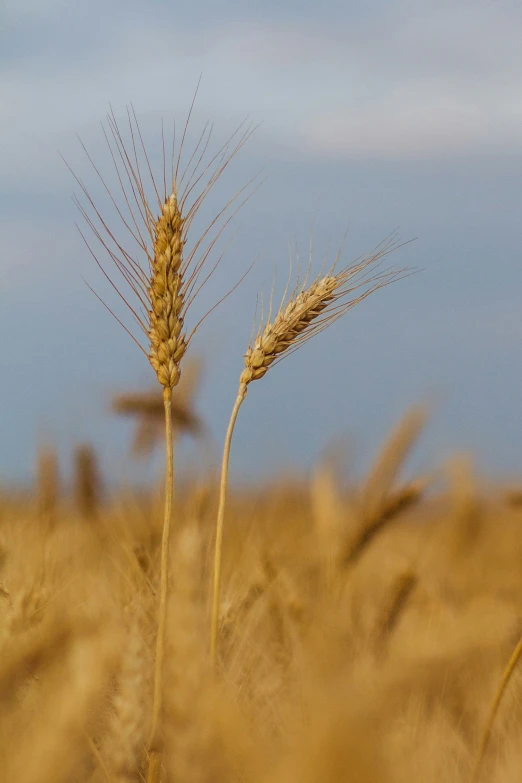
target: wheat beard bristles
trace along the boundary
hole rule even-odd
[[[259,379],[265,375],[270,365],[275,361],[277,357],[294,343],[296,339],[327,306],[335,297],[335,292],[339,285],[339,279],[335,276],[327,276],[315,282],[306,290],[301,292],[295,299],[291,300],[281,312],[277,315],[272,323],[268,322],[263,331],[256,339],[253,346],[248,348],[245,358],[245,367],[240,378],[240,383],[247,385],[252,381]]]
[[[154,255],[149,292],[151,307],[149,314],[149,331],[150,347],[149,360],[156,373],[159,383],[170,390],[178,384],[180,376],[180,362],[187,349],[185,334],[182,333],[184,324],[182,314],[184,306],[184,299],[182,289],[182,266],[184,241],[183,230],[184,221],[179,208],[177,197],[175,191],[166,199],[154,228]]]

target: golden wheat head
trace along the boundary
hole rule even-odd
[[[263,377],[271,366],[285,355],[295,350],[373,292],[404,276],[405,270],[374,271],[384,256],[401,246],[393,234],[370,253],[352,265],[337,272],[338,254],[332,267],[327,274],[317,276],[310,285],[306,278],[302,285],[297,284],[287,301],[285,296],[274,319],[268,319],[248,348],[245,357],[245,367],[239,380],[246,390],[248,384]]]
[[[181,272],[184,240],[183,233],[183,220],[175,192],[166,199],[161,208],[161,213],[154,227],[154,250],[150,281],[148,292],[150,302],[148,335],[150,342],[149,360],[161,385],[168,388],[172,388],[177,385],[180,375],[180,362],[187,349],[186,337],[183,333],[183,322],[184,303],[183,278]]]
[[[173,135],[171,159],[168,166],[163,128],[161,133],[162,169],[156,176],[134,110],[127,111],[127,130],[123,131],[112,112],[108,115],[104,133],[118,184],[115,190],[111,190],[88,152],[84,149],[116,215],[114,228],[109,227],[110,219],[104,217],[83,182],[73,173],[87,201],[86,205],[77,204],[95,239],[101,245],[106,260],[102,261],[82,233],[88,248],[110,285],[129,310],[146,342],[144,346],[130,329],[110,310],[146,355],[163,389],[172,390],[179,382],[181,361],[200,322],[188,334],[185,329],[185,316],[193,301],[220,261],[201,279],[203,267],[227,224],[249,196],[239,203],[239,197],[249,188],[250,182],[235,194],[196,237],[192,237],[191,225],[203,203],[231,161],[252,133],[252,127],[240,127],[214,155],[208,153],[213,128],[206,124],[191,153],[185,153],[187,133],[192,112],[192,105],[178,149]],[[132,294],[130,302],[121,290],[129,287]],[[115,266],[120,278],[112,278],[111,265]],[[119,234],[117,222],[126,237],[125,244]]]

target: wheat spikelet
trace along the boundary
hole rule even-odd
[[[148,336],[150,341],[149,360],[161,385],[170,389],[177,385],[180,377],[180,362],[187,349],[186,337],[183,332],[184,324],[183,316],[185,295],[183,291],[181,269],[183,257],[183,228],[184,220],[180,211],[177,195],[175,190],[165,201],[161,208],[161,213],[154,226],[154,249],[152,269],[149,288],[150,303]]]

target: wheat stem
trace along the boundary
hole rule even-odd
[[[105,779],[106,783],[112,783],[112,779],[108,769],[95,743],[88,732],[84,729],[84,735],[87,743],[92,754],[100,768],[102,772]]]
[[[486,725],[481,740],[471,780],[474,783],[479,779],[479,775],[483,760],[485,756],[491,733],[492,727],[500,705],[501,700],[517,664],[522,654],[522,636],[514,649],[502,676],[501,680],[490,708]]]
[[[155,783],[160,780],[161,772],[161,756],[159,752],[155,751],[151,751],[149,757],[149,763],[147,779],[147,783]]]
[[[171,401],[172,390],[165,387],[163,391],[165,414],[166,460],[165,493],[165,504],[161,551],[159,612],[154,677],[152,723],[149,744],[150,753],[148,783],[152,783],[156,780],[162,741],[160,727],[160,723],[162,704],[162,678],[165,647],[167,612],[170,527],[172,510],[174,469],[173,452],[173,439]]]
[[[239,410],[247,392],[247,384],[240,383],[238,394],[233,407],[225,439],[222,462],[219,501],[216,530],[214,561],[212,605],[211,628],[211,641],[210,645],[212,661],[215,667],[217,660],[217,649],[219,625],[219,617],[221,574],[222,551],[224,519],[227,487],[230,450],[233,433]]]

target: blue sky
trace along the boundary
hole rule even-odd
[[[313,223],[318,262],[328,243],[336,245],[350,226],[344,256],[347,261],[375,245],[398,225],[403,239],[418,238],[398,253],[393,262],[421,268],[418,274],[376,294],[253,386],[239,419],[232,459],[233,476],[243,478],[313,464],[331,441],[343,440],[357,470],[366,464],[393,423],[411,402],[431,401],[433,416],[419,453],[425,466],[439,463],[455,451],[471,451],[484,471],[516,476],[520,466],[522,374],[522,223],[520,216],[522,189],[522,8],[519,2],[294,2],[145,2],[40,0],[3,0],[0,16],[0,304],[0,481],[25,481],[31,474],[37,444],[48,438],[57,444],[65,467],[76,441],[91,441],[100,451],[105,472],[116,480],[141,474],[127,456],[130,429],[107,413],[112,392],[149,386],[154,380],[144,358],[91,294],[83,279],[100,288],[100,277],[73,225],[78,216],[71,199],[75,184],[58,153],[97,190],[76,134],[99,160],[106,154],[100,124],[111,104],[120,120],[131,101],[151,147],[157,146],[160,117],[184,119],[200,72],[203,76],[194,116],[195,129],[210,117],[222,139],[246,116],[262,124],[229,171],[223,193],[240,185],[265,164],[268,178],[236,219],[237,232],[214,285],[206,288],[197,307],[204,311],[257,256],[261,258],[241,288],[204,324],[192,348],[206,366],[198,404],[213,434],[213,448],[185,450],[187,465],[215,465],[251,328],[258,290],[269,288],[275,263],[282,279],[288,268],[288,244],[297,241],[306,249]]]

